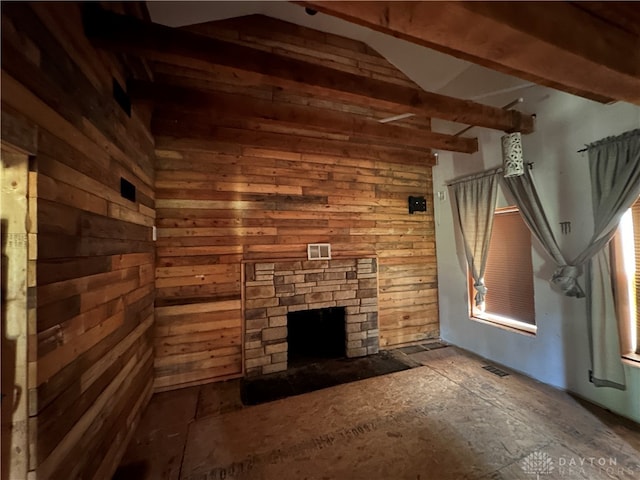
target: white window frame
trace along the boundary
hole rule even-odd
[[[623,361],[637,367],[640,367],[640,354],[636,353],[638,349],[638,342],[635,318],[636,320],[636,309],[640,307],[635,300],[635,263],[634,230],[631,212],[629,208],[622,217],[619,225],[621,238],[624,274],[626,278],[627,296],[629,300],[628,307],[625,312],[626,318],[621,321],[629,322],[623,330],[628,332],[630,338],[623,338],[622,342],[624,346],[622,353]],[[614,268],[620,268],[617,264]]]

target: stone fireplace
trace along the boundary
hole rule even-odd
[[[344,259],[304,261],[286,261],[245,263],[244,314],[245,327],[244,334],[244,359],[245,375],[252,376],[283,371],[288,368],[287,313],[344,306],[345,351],[346,357],[357,357],[377,353],[379,349],[377,263],[375,258]]]

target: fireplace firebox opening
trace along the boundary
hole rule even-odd
[[[288,347],[288,361],[289,367],[312,363],[330,358],[341,358],[346,356],[345,307],[330,307],[327,308],[289,312],[287,316],[288,333],[287,337]]]

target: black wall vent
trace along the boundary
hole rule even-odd
[[[130,97],[116,79],[113,79],[113,96],[115,100],[118,104],[129,117],[131,117],[131,104]]]
[[[120,192],[122,197],[133,202],[137,201],[136,200],[136,187],[130,182],[123,178],[120,178]]]

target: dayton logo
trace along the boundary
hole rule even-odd
[[[523,459],[521,467],[526,474],[536,475],[536,480],[540,480],[540,475],[550,474],[554,468],[552,458],[547,454],[543,452],[534,452]]]

